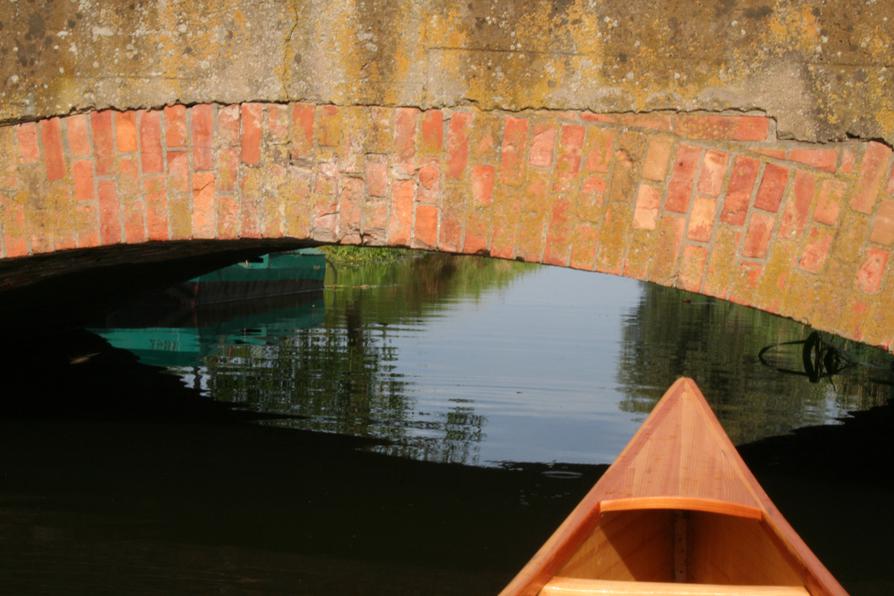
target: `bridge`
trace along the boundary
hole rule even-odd
[[[228,246],[234,242],[395,246],[523,260],[635,278],[717,297],[786,316],[843,336],[894,350],[894,275],[890,259],[894,238],[894,84],[894,6],[883,3],[840,9],[780,0],[763,4],[741,0],[705,7],[669,1],[656,8],[648,2],[448,2],[226,2],[60,3],[52,8],[0,0],[0,263],[11,280],[43,258],[124,250],[135,262],[161,247]]]

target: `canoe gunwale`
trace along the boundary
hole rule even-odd
[[[600,512],[612,512],[646,510],[678,510],[699,511],[762,521],[766,518],[762,510],[733,502],[707,498],[695,497],[667,496],[655,496],[653,497],[636,497],[602,500],[599,505]]]

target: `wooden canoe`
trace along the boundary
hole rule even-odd
[[[515,595],[672,594],[678,595],[737,594],[787,595],[792,594],[847,594],[778,511],[737,452],[694,381],[682,377],[673,384],[621,454],[559,528],[501,593],[505,596]]]

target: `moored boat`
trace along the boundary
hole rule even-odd
[[[682,377],[670,387],[622,453],[575,509],[503,591],[501,595],[670,594],[681,595],[736,594],[790,595],[799,594],[847,594],[775,507],[733,446],[695,382]]]

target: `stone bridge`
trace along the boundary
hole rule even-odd
[[[671,1],[657,8],[646,2],[480,2],[258,3],[240,0],[218,3],[61,1],[44,6],[0,0],[0,258],[25,269],[40,253],[196,240],[283,239],[303,244],[332,243],[397,246],[525,260],[631,277],[711,295],[797,319],[850,338],[894,349],[894,274],[889,259],[894,241],[894,178],[890,143],[894,136],[894,6],[879,2],[839,9],[794,2],[729,1],[709,8]]]

